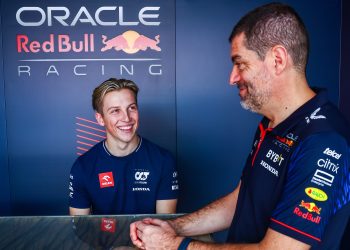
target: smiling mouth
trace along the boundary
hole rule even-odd
[[[246,92],[247,94],[248,88],[247,87],[242,85],[238,85],[239,96],[242,98],[245,94]]]
[[[133,129],[133,125],[128,125],[126,126],[119,126],[118,129],[124,132],[128,132],[131,131],[132,127]]]

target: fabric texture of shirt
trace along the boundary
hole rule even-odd
[[[70,175],[69,196],[69,206],[76,208],[91,208],[93,214],[151,214],[156,212],[156,201],[160,200],[177,199],[178,193],[178,186],[177,173],[174,160],[169,152],[144,138],[140,138],[140,142],[136,150],[127,156],[121,157],[113,156],[107,149],[104,141],[97,144],[84,154],[77,159],[72,167]]]
[[[335,106],[328,101],[325,92],[322,91],[298,109],[285,120],[273,129],[268,128],[269,119],[265,118],[260,123],[255,136],[252,150],[247,159],[241,178],[241,185],[235,214],[229,232],[227,241],[238,243],[254,243],[259,242],[263,239],[268,228],[313,246],[313,249],[337,249],[344,231],[350,212],[350,186],[349,153],[350,137],[348,125]]]

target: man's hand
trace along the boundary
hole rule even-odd
[[[173,227],[166,221],[161,220],[157,219],[147,218],[143,220],[135,222],[130,225],[130,236],[133,244],[139,248],[144,249],[150,250],[157,249],[163,249],[176,250],[182,241],[183,237],[177,236],[175,231]]]

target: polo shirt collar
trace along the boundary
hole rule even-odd
[[[300,107],[295,111],[288,117],[274,128],[273,128],[271,132],[277,135],[284,136],[286,136],[290,130],[307,117],[309,117],[317,108],[322,106],[328,102],[327,94],[326,90],[322,89],[314,89],[312,90],[316,92],[316,95],[311,99]],[[265,117],[264,117],[262,121],[264,128],[268,128],[267,127],[269,123],[269,119]]]

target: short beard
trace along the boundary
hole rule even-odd
[[[252,93],[254,94],[250,94],[244,99],[246,100],[241,100],[240,103],[242,107],[243,108],[252,112],[257,113],[261,110],[262,106],[268,101],[268,93],[264,94],[260,93]],[[260,95],[261,94],[263,95]]]
[[[271,90],[269,86],[270,85],[264,85],[267,87],[258,91],[251,83],[247,83],[247,86],[250,87],[250,91],[245,98],[240,101],[241,106],[245,109],[255,113],[259,113],[259,112],[263,106],[265,104],[268,102],[271,95]],[[267,82],[263,84],[269,84]]]

